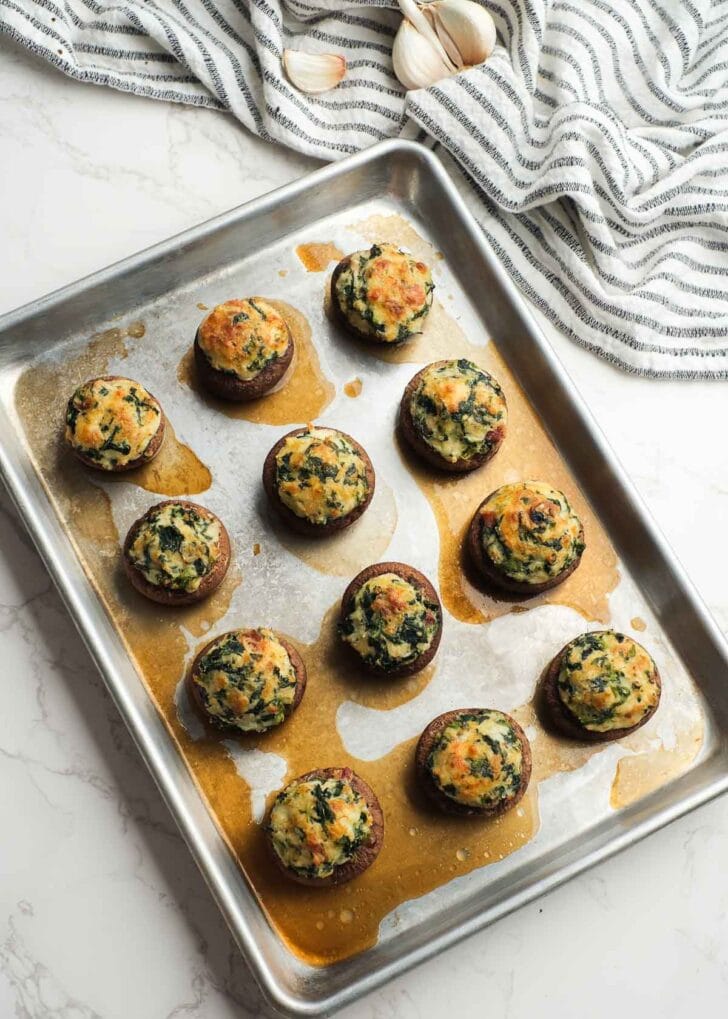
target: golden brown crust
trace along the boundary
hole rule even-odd
[[[410,565],[392,561],[385,561],[365,568],[353,578],[345,590],[342,598],[339,619],[343,621],[352,607],[353,600],[360,589],[371,578],[388,573],[394,573],[417,588],[430,601],[437,605],[439,614],[439,626],[429,647],[412,662],[397,668],[389,669],[381,668],[366,662],[347,644],[350,652],[365,670],[375,675],[400,678],[409,676],[422,670],[432,661],[439,647],[442,635],[443,621],[442,606],[437,591],[426,576]]]
[[[481,507],[496,493],[492,492],[480,503],[473,516],[467,532],[466,541],[468,552],[473,563],[483,577],[497,586],[507,591],[519,594],[534,595],[558,586],[570,576],[580,564],[583,553],[579,553],[572,563],[558,575],[544,582],[532,584],[513,580],[499,570],[485,553],[482,546],[481,535],[482,526]],[[584,529],[581,525],[579,535],[579,543],[584,544]]]
[[[581,741],[593,743],[609,742],[620,739],[636,731],[648,722],[656,712],[660,702],[659,696],[656,704],[652,706],[641,721],[633,726],[605,732],[597,732],[586,728],[566,706],[559,695],[557,684],[564,654],[570,647],[570,641],[550,662],[541,680],[541,698],[548,714],[548,719],[561,734]],[[660,693],[662,692],[662,683],[658,668],[655,664],[654,678]]]
[[[395,349],[412,340],[414,336],[419,335],[422,330],[417,328],[401,339],[389,340],[383,340],[378,331],[374,328],[368,329],[349,319],[340,306],[337,291],[337,281],[341,274],[351,266],[352,257],[356,252],[343,257],[333,270],[330,283],[330,294],[331,306],[334,318],[347,331],[352,335],[370,344],[384,345]],[[426,310],[425,315],[429,314],[433,301],[433,291],[430,290],[425,299]]]
[[[492,807],[487,806],[477,807],[460,804],[441,791],[433,780],[427,765],[430,752],[444,729],[463,715],[481,712],[483,708],[463,708],[446,712],[438,716],[427,725],[420,736],[415,751],[415,763],[416,773],[423,789],[432,802],[439,808],[445,812],[462,816],[498,817],[515,807],[525,794],[530,780],[532,769],[532,756],[529,742],[523,729],[511,716],[507,715],[510,724],[521,742],[522,758],[521,783],[518,792],[513,796]]]
[[[398,421],[401,436],[419,456],[435,468],[451,473],[467,473],[477,469],[489,461],[499,449],[505,437],[506,429],[501,424],[488,435],[493,437],[493,444],[490,450],[476,455],[468,459],[461,458],[452,463],[441,456],[420,436],[415,427],[411,412],[411,400],[424,373],[430,369],[448,364],[448,360],[441,360],[428,365],[415,374],[405,388],[400,404]]]
[[[208,642],[196,655],[187,673],[187,685],[193,702],[204,718],[213,727],[240,734],[246,734],[236,727],[225,725],[222,721],[208,713],[204,700],[198,687],[192,678],[198,669],[200,661],[217,641],[226,636],[224,632]],[[304,661],[295,647],[285,638],[276,631],[272,631],[276,638],[285,649],[287,653],[296,677],[296,684],[293,701],[283,709],[286,721],[299,705],[304,695],[307,683],[307,673]],[[257,738],[262,735],[261,731],[251,730],[249,734]],[[248,629],[241,632],[250,633],[256,631]]]
[[[159,604],[171,606],[180,606],[193,604],[204,599],[220,586],[228,570],[231,554],[229,535],[222,521],[211,511],[191,501],[176,499],[172,499],[156,503],[131,525],[123,546],[122,561],[125,572],[133,587],[141,594]],[[166,505],[180,505],[196,511],[201,515],[217,521],[220,528],[220,555],[210,572],[201,581],[197,589],[191,592],[168,589],[152,584],[130,561],[129,552],[136,537],[137,530],[151,514]]]
[[[281,520],[297,533],[310,537],[322,537],[342,530],[350,526],[361,517],[370,504],[374,494],[376,481],[374,469],[366,450],[350,434],[332,428],[347,440],[362,460],[368,485],[368,493],[364,501],[347,515],[333,519],[324,524],[317,524],[298,516],[280,499],[276,485],[276,457],[288,438],[307,432],[309,426],[303,426],[292,430],[280,438],[271,449],[265,458],[262,475],[263,486],[269,503]]]
[[[127,463],[104,468],[96,461],[86,456],[69,442],[66,443],[73,455],[87,466],[92,468],[102,473],[121,473],[134,470],[150,462],[159,453],[165,437],[167,420],[163,409],[158,399],[147,389],[147,393],[155,400],[160,410],[160,420],[155,434],[150,441],[142,455]],[[118,375],[96,376],[86,382],[101,381],[115,382],[126,378]],[[74,396],[69,399],[70,403]]]
[[[281,381],[291,364],[294,352],[294,342],[287,323],[288,343],[283,354],[273,362],[267,365],[252,379],[244,380],[230,373],[213,368],[199,344],[199,328],[196,333],[193,346],[196,370],[200,382],[207,391],[218,398],[233,402],[245,402],[257,399],[265,395]]]
[[[347,781],[351,786],[366,802],[372,821],[370,835],[368,841],[358,848],[351,860],[336,867],[331,875],[321,878],[304,876],[295,873],[284,865],[273,847],[272,840],[266,829],[267,842],[269,853],[279,871],[290,880],[303,885],[325,887],[342,885],[357,877],[373,864],[381,849],[384,837],[384,816],[378,799],[372,788],[350,768],[333,768],[316,769],[295,778],[289,784],[308,781],[333,779]]]

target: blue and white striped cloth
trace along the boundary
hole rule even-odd
[[[159,98],[232,111],[244,125],[262,137],[329,160],[389,137],[423,132],[452,168],[496,252],[523,292],[564,334],[629,371],[662,376],[728,378],[728,0],[484,0],[498,27],[498,47],[488,63],[426,89],[405,94],[391,72],[391,44],[400,19],[391,0],[0,0],[0,29],[74,78]],[[284,47],[344,53],[349,74],[336,90],[314,98],[296,92],[282,73],[281,54]]]

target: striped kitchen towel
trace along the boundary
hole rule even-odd
[[[429,88],[405,94],[391,72],[391,45],[400,17],[388,0],[0,0],[0,29],[71,76],[149,96],[229,110],[256,134],[321,158],[336,158],[387,137],[424,133],[456,175],[493,248],[526,296],[565,334],[624,369],[656,376],[728,378],[728,0],[484,0],[497,25],[498,45],[489,62]],[[349,74],[336,90],[314,98],[295,91],[281,71],[283,47],[344,53]]]

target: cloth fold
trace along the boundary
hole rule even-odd
[[[521,290],[561,330],[581,344],[629,371],[659,376],[728,378],[728,59],[728,0],[483,0],[495,20],[499,42],[489,62],[426,89],[405,93],[392,74],[391,45],[401,17],[389,0],[213,0],[0,0],[0,29],[72,77],[158,98],[229,110],[258,136],[330,160],[404,133],[426,139],[453,174],[494,249]],[[293,89],[282,71],[281,54],[286,47],[345,54],[349,73],[335,90],[312,98]]]

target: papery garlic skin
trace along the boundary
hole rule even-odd
[[[406,89],[413,90],[428,87],[443,78],[451,75],[452,71],[444,62],[429,40],[416,29],[406,18],[401,24],[395,37],[392,54],[393,66],[396,77]]]
[[[336,87],[345,76],[347,67],[345,58],[338,54],[312,54],[286,48],[283,52],[283,65],[289,80],[300,91],[310,94],[318,94]]]

